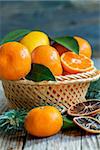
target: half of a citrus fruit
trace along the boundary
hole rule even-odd
[[[93,133],[100,133],[100,123],[97,119],[87,116],[82,116],[78,117],[74,117],[73,119],[73,122],[77,125],[82,129],[88,132]]]
[[[64,70],[70,73],[72,73],[75,74],[73,73],[86,72],[92,70],[94,68],[94,64],[92,60],[87,57],[83,55],[79,55],[73,52],[66,52],[62,54],[61,57],[62,67],[63,65]]]
[[[92,100],[89,100],[84,102],[78,103],[74,105],[73,105],[70,107],[69,108],[67,112],[69,115],[74,116],[84,116],[93,115],[94,113],[94,115],[98,113],[99,111],[100,113],[100,100],[94,100],[96,99]]]

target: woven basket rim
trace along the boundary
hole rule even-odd
[[[6,80],[2,80],[2,82],[7,82],[16,84],[20,84],[35,85],[59,85],[66,84],[70,84],[77,83],[75,84],[80,83],[84,83],[94,81],[99,79],[100,77],[100,71],[95,69],[93,70],[88,72],[75,74],[73,75],[74,74],[62,76],[56,76],[56,81],[48,81],[34,82],[35,81],[25,79],[14,81],[8,80],[10,81]]]

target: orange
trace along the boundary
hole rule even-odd
[[[26,76],[29,72],[31,68],[31,58],[30,54],[27,49],[27,48],[23,46],[23,45],[18,42],[10,42],[3,44],[0,48],[0,77],[1,79],[10,80],[17,80],[21,79],[21,78]]]
[[[60,131],[61,128],[63,124],[63,121],[61,113],[56,108],[52,106],[44,106],[42,107],[38,107],[31,110],[28,114],[25,119],[25,127],[28,132],[29,133],[34,136],[41,137],[45,137],[53,135]]]
[[[61,64],[60,57],[56,49],[51,46],[47,45],[42,45],[44,46],[40,46],[36,48],[35,49],[32,53],[32,62],[34,63],[41,64],[49,68],[53,74],[54,75],[61,75],[62,73],[62,68]]]
[[[91,46],[88,41],[80,37],[74,36],[75,40],[78,42],[79,46],[79,54],[85,55],[86,56],[90,58],[91,58],[92,53],[92,49]],[[58,52],[60,56],[65,52],[70,51],[70,50],[61,45],[57,43],[53,43],[53,45],[51,46],[55,47]]]
[[[87,57],[83,55],[77,55],[76,53],[72,52],[66,52],[62,54],[61,59],[61,60],[64,70],[70,73],[72,73],[85,72],[90,70],[93,69],[93,65],[94,65],[92,60]]]
[[[54,44],[52,45],[58,52],[60,56],[65,52],[69,51],[69,50],[60,44],[56,43],[52,43]]]
[[[49,39],[47,35],[45,33],[38,31],[33,31],[31,32],[22,38],[20,42],[27,47],[30,53],[37,47],[41,45],[50,45]]]
[[[87,56],[89,58],[91,58],[92,53],[92,49],[91,46],[88,41],[80,37],[76,36],[73,37],[77,40],[77,41],[79,45],[79,54],[81,54]]]

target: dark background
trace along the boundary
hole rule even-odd
[[[0,38],[1,38],[10,31],[21,28],[29,28],[35,30],[40,30],[44,31],[52,37],[59,36],[68,35],[72,36],[74,35],[78,35],[83,37],[89,41],[91,43],[93,51],[93,58],[95,62],[96,67],[100,69],[100,0],[75,0],[55,1],[31,1],[33,0],[16,1],[12,0],[14,1],[0,1]]]

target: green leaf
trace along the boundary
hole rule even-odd
[[[30,32],[32,31],[28,29],[17,29],[17,30],[10,32],[1,40],[0,44],[3,44],[7,42],[16,41],[14,40],[18,41],[24,36]]]
[[[86,99],[100,99],[100,79],[94,82],[91,82],[90,86],[86,95]]]
[[[62,129],[73,128],[77,127],[76,126],[71,118],[70,120],[69,117],[65,116],[63,116],[63,125]]]
[[[78,43],[74,38],[69,36],[64,36],[66,37],[60,37],[52,39],[54,41],[60,44],[70,50],[78,54],[79,54],[79,47]]]
[[[50,81],[48,80],[52,81],[55,81],[55,78],[52,73],[49,69],[49,68],[46,67],[46,66],[39,64],[32,64],[31,70],[27,76],[26,75],[26,79],[31,80],[37,82],[39,82],[45,80]]]

